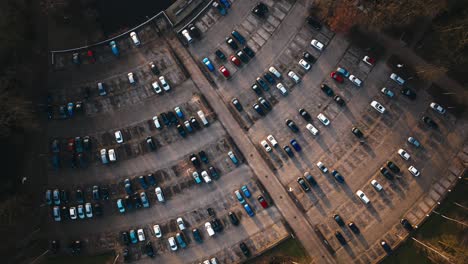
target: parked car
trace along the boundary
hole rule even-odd
[[[246,203],[243,205],[245,210],[250,217],[253,217],[255,214],[253,210],[252,209],[249,204]]]
[[[177,224],[180,231],[182,231],[186,229],[185,224],[182,218],[180,217],[176,219]]]
[[[235,154],[231,151],[229,151],[228,154],[229,157],[234,164],[237,165],[239,162]]]
[[[392,91],[385,87],[384,86],[381,90],[382,93],[391,98],[395,97],[394,96],[394,93]]]
[[[311,65],[303,59],[300,59],[298,63],[304,70],[309,71],[311,67]]]
[[[356,194],[359,198],[364,204],[369,204],[370,202],[369,198],[362,192],[364,191],[358,190],[356,193]]]
[[[166,80],[164,76],[160,76],[159,79],[160,82],[164,90],[165,91],[169,91],[171,89],[170,86]]]
[[[268,134],[267,139],[273,147],[274,147],[278,146],[278,142],[277,141],[274,137],[273,135],[269,135]]]
[[[375,62],[375,59],[370,57],[366,55],[365,57],[361,60],[365,63],[370,66],[374,66]]]
[[[300,115],[305,121],[310,122],[312,119],[311,115],[304,109],[302,108],[301,107],[298,111]]]
[[[235,55],[230,55],[229,59],[235,66],[240,67],[242,63]]]
[[[333,214],[333,218],[338,225],[341,226],[345,226],[345,223],[339,214],[335,214],[334,216]]]
[[[349,78],[350,77],[350,73],[344,68],[342,67],[338,67],[336,71],[339,74],[345,78]]]
[[[320,88],[327,96],[332,97],[334,96],[334,92],[333,92],[332,88],[325,84],[321,84],[321,87]]]
[[[207,67],[209,71],[213,72],[214,71],[214,67],[210,60],[208,58],[204,58],[203,60],[203,64]]]
[[[310,185],[311,187],[312,185],[312,187],[317,185],[317,183],[315,179],[313,177],[309,172],[305,172],[304,175],[305,178]]]
[[[276,67],[271,66],[268,71],[276,77],[276,78],[281,79],[282,77],[281,73],[275,68]]]
[[[409,156],[408,152],[403,149],[399,149],[398,152],[398,153],[401,157],[402,158],[405,160],[409,160],[410,158],[410,154]]]
[[[318,161],[316,165],[320,170],[321,171],[324,173],[327,173],[328,172],[328,168],[320,161],[319,162]]]
[[[266,201],[263,196],[259,195],[257,198],[258,201],[265,210],[268,206],[268,203]]]
[[[322,113],[319,113],[317,117],[325,126],[328,126],[330,124],[330,120]]]
[[[140,46],[141,43],[136,33],[137,32],[132,32],[131,31],[130,36],[132,40],[135,45],[136,46]]]
[[[386,110],[384,106],[382,106],[379,102],[375,101],[372,101],[370,105],[376,110],[380,113],[383,114],[385,111]]]
[[[298,183],[305,192],[311,191],[310,190],[310,189],[303,177],[298,177],[297,180]]]
[[[253,14],[260,18],[265,18],[268,12],[268,6],[265,4],[261,2],[258,2],[253,8],[251,11]]]
[[[428,126],[432,128],[437,129],[438,127],[437,123],[435,123],[435,121],[429,117],[427,116],[423,116],[422,119],[423,122]]]
[[[301,79],[294,71],[290,71],[289,70],[288,75],[296,84],[300,82],[301,80]]]
[[[344,81],[344,79],[342,75],[335,71],[334,71],[330,73],[330,77],[339,83],[343,83]]]
[[[218,49],[218,50],[215,51],[215,54],[218,58],[219,59],[223,61],[227,60],[226,59],[226,56],[222,51]]]
[[[235,30],[231,32],[231,34],[241,45],[245,45],[246,41],[245,38],[237,31]]]
[[[200,231],[199,230],[195,228],[195,229],[192,230],[192,234],[194,238],[194,239],[197,243],[201,243],[203,242]]]
[[[359,87],[362,85],[362,80],[361,80],[354,75],[350,75],[349,78],[350,81],[354,84]]]
[[[306,128],[311,134],[315,136],[316,135],[319,133],[319,130],[314,126],[310,123],[309,122],[306,126]]]
[[[239,47],[235,40],[230,37],[226,37],[226,40],[225,41],[228,46],[233,50],[235,51],[238,50]]]
[[[149,65],[149,67],[151,71],[154,75],[159,75],[160,73],[160,71],[154,62],[150,62]]]
[[[239,219],[234,212],[230,211],[228,214],[230,221],[234,226],[238,226],[240,221],[239,220]]]
[[[409,232],[413,231],[414,229],[410,222],[406,219],[404,218],[400,220],[401,225]]]
[[[174,237],[169,237],[168,240],[169,245],[171,250],[173,251],[177,251],[178,247]],[[212,2],[215,3],[217,2]]]
[[[270,152],[272,151],[272,149],[269,145],[266,140],[262,140],[260,143],[265,150],[265,151]]]
[[[400,89],[400,93],[408,97],[409,99],[414,100],[416,99],[416,93],[414,91],[407,87],[405,87]]]
[[[244,46],[243,49],[244,52],[251,58],[255,57],[255,52],[248,46]]]
[[[302,149],[298,142],[294,139],[293,138],[290,142],[290,143],[297,152],[300,152]]]
[[[360,230],[359,229],[354,222],[350,222],[349,224],[348,222],[348,227],[350,228],[353,233],[358,234],[360,233]]]
[[[387,168],[383,167],[382,166],[379,170],[382,175],[387,178],[387,179],[392,180],[394,177]]]
[[[219,69],[219,70],[225,78],[230,78],[230,72],[225,68],[226,67],[222,65]]]
[[[336,231],[335,234],[335,236],[340,243],[342,245],[346,245],[347,243],[344,237],[341,233],[342,232]]]
[[[386,241],[382,240],[380,243],[381,247],[384,249],[387,254],[391,254],[393,250],[392,249],[388,244]]]
[[[312,64],[316,62],[316,58],[308,52],[306,51],[304,51],[303,54],[302,58],[308,62]]]
[[[337,95],[335,95],[333,99],[334,99],[334,100],[339,106],[343,106],[345,105],[345,101],[341,96]]]
[[[220,14],[221,16],[225,16],[227,13],[227,11],[222,5],[215,1],[213,1],[212,6],[216,8]]]
[[[391,161],[387,161],[386,165],[387,165],[388,168],[392,171],[396,173],[399,173],[400,172],[400,168],[393,162]]]
[[[205,228],[209,236],[211,237],[215,235],[215,232],[212,227],[210,222],[206,222],[205,224]]]
[[[292,150],[289,146],[284,146],[283,148],[287,155],[292,158],[293,156],[294,158],[294,154]]]
[[[324,44],[319,41],[315,39],[314,38],[311,42],[311,46],[318,50],[318,51],[322,51],[324,48]]]
[[[352,130],[351,130],[354,135],[359,138],[362,138],[364,136],[361,130],[358,128],[354,126],[353,128],[352,126]]]
[[[276,86],[277,88],[283,96],[289,95],[288,94],[288,92],[284,85],[282,83],[278,83]]]
[[[382,184],[381,186],[376,180],[372,180],[371,183],[372,186],[378,191],[379,191],[383,190]]]
[[[405,80],[396,74],[394,73],[393,72],[390,76],[390,79],[394,81],[398,84],[400,85],[404,85],[405,81]]]
[[[434,102],[432,102],[431,101],[430,106],[432,109],[440,114],[444,114],[446,113],[446,109],[444,108],[440,105]]]
[[[411,144],[418,148],[419,147],[421,146],[420,142],[416,139],[415,138],[410,136],[411,137],[408,137],[407,141]]]
[[[317,30],[320,30],[322,28],[322,24],[315,18],[311,16],[308,16],[306,20],[308,25]]]
[[[295,133],[299,132],[299,129],[295,123],[295,122],[289,119],[286,119],[286,124],[290,129],[291,131]]]
[[[200,184],[201,182],[202,181],[198,172],[194,171],[192,174],[192,176],[197,184]]]
[[[410,166],[408,169],[408,170],[412,175],[416,177],[420,176],[420,173],[414,166]]]

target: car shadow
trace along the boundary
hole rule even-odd
[[[378,212],[375,208],[373,204],[372,203],[372,202],[367,205],[366,206],[368,210],[371,214],[377,221],[381,221],[382,220]]]
[[[329,207],[330,209],[331,205],[330,201],[326,195],[326,194],[318,184],[317,186],[312,188],[312,191],[316,191],[320,198],[319,200],[321,200],[328,209]]]

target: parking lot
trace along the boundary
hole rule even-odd
[[[344,263],[350,260],[365,263],[384,253],[378,242],[383,239],[392,245],[397,241],[385,235],[430,188],[436,179],[447,170],[448,165],[466,137],[461,124],[450,114],[440,115],[428,106],[432,100],[423,88],[428,84],[409,85],[416,87],[417,97],[414,101],[399,93],[401,87],[389,78],[391,71],[385,64],[385,57],[380,57],[375,66],[370,66],[363,62],[364,51],[350,45],[343,36],[337,35],[325,28],[318,31],[305,24],[306,13],[302,4],[291,1],[264,2],[272,9],[266,20],[259,19],[246,12],[235,22],[218,23],[204,32],[202,39],[189,46],[190,53],[200,62],[208,57],[216,70],[208,73],[216,84],[216,92],[236,118],[265,160],[271,167],[280,182],[312,227],[317,227],[336,252],[336,260]],[[228,61],[224,62],[215,57],[214,51],[219,48],[228,56],[234,53],[224,42],[232,30],[237,30],[247,39],[246,44],[256,52],[255,57],[238,67]],[[284,84],[289,94],[283,97],[273,84],[268,90],[257,96],[251,88],[257,77],[262,77],[271,65],[282,73],[283,78],[275,80]],[[363,85],[358,87],[348,80],[338,83],[328,76],[338,67],[343,67],[363,81]],[[390,159],[402,170],[393,180],[388,180],[379,171]],[[295,180],[308,171],[318,183],[316,187],[310,187],[311,191],[305,192]],[[354,222],[362,233],[356,236],[346,227],[340,228],[331,217],[338,213],[347,223]],[[260,95],[272,105],[272,109],[261,117],[252,107]],[[305,50],[317,59],[308,72],[297,63]],[[345,105],[341,106],[319,89],[321,84],[329,85],[335,93],[345,100]],[[329,171],[336,170],[344,177],[345,183],[338,183],[329,172],[324,174],[315,166],[318,161],[323,162]],[[271,152],[265,151],[260,143],[272,134],[280,144]],[[294,138],[302,148],[301,152],[294,151],[294,157],[290,157],[282,150]],[[422,116],[429,116],[440,126],[437,130],[430,128],[421,121]],[[369,105],[375,99],[388,110],[382,115]],[[364,205],[354,193],[361,189],[371,201],[369,205]],[[308,123],[297,113],[300,108],[307,110],[314,120]],[[326,45],[321,53],[309,44],[314,38]],[[301,83],[295,84],[286,74],[290,69],[301,77]],[[300,131],[294,134],[285,124],[286,118],[294,121]],[[348,244],[343,247],[334,236],[335,231],[341,231]],[[226,80],[218,70],[222,64],[231,72],[231,78]],[[327,127],[315,117],[321,112],[332,122]],[[403,160],[397,152],[402,147],[412,156],[409,161]],[[311,122],[319,131],[318,135],[313,135],[304,127]],[[361,140],[350,132],[354,125],[365,135]],[[396,94],[395,98],[390,98],[380,92],[384,86]],[[423,145],[417,148],[406,141],[411,135]],[[422,173],[419,177],[412,176],[407,168],[412,165]],[[230,101],[236,97],[243,107],[242,111],[236,110]],[[380,193],[369,183],[375,179],[384,187]],[[310,252],[317,259],[321,257],[319,252]],[[289,8],[283,8],[283,2],[292,4]],[[271,20],[282,21],[277,25],[272,25]],[[278,16],[278,10],[283,11],[286,16]],[[265,37],[259,42],[259,36]],[[207,69],[201,63],[200,68]]]
[[[266,191],[258,181],[256,176],[204,96],[190,77],[166,40],[158,36],[159,22],[142,27],[137,33],[142,44],[136,48],[128,37],[116,39],[120,53],[118,57],[114,56],[106,43],[93,49],[95,62],[84,52],[80,52],[80,65],[72,64],[71,53],[56,53],[54,67],[50,74],[50,103],[53,107],[52,117],[47,128],[49,153],[47,158],[48,190],[63,190],[68,199],[60,201],[61,221],[57,223],[51,215],[52,205],[43,204],[46,226],[45,230],[48,240],[58,239],[61,245],[59,254],[69,254],[68,244],[75,240],[83,241],[83,254],[93,254],[114,249],[119,256],[119,262],[124,260],[123,252],[128,249],[130,261],[148,262],[152,261],[145,253],[145,242],[151,241],[158,261],[164,263],[197,263],[214,256],[222,263],[238,263],[245,258],[239,247],[239,242],[245,242],[253,256],[267,249],[289,236],[287,225]],[[163,124],[162,113],[175,112],[174,107],[179,107],[183,113],[183,117],[178,116],[175,124],[165,124],[159,129],[155,127],[153,117],[158,116]],[[93,216],[71,220],[68,209],[90,202],[93,209]],[[144,229],[146,241],[127,245],[122,242],[121,232]],[[244,197],[255,215],[249,216],[233,193],[245,185],[251,191],[251,198]],[[219,179],[212,178],[211,183],[197,183],[192,174],[197,170],[199,174],[212,166],[218,171]],[[174,252],[170,250],[167,239],[183,232],[188,247]],[[217,218],[223,227],[214,237],[208,237],[204,224]],[[196,169],[190,161],[191,154],[206,152],[208,163]],[[175,126],[194,117],[201,127],[182,133]],[[151,85],[163,75],[170,86],[170,90],[157,94]],[[100,153],[102,149],[115,151],[116,161],[103,165]],[[67,106],[70,102],[83,104],[81,110],[74,109],[72,114],[62,115],[59,110],[61,106]],[[155,182],[146,187],[140,184],[139,176],[152,174]],[[89,138],[91,143],[84,150],[78,149],[76,138]],[[160,187],[165,197],[165,203],[158,202],[154,187]],[[204,243],[195,242],[192,233],[193,228],[199,229]],[[135,193],[126,198],[125,179],[129,180]],[[125,200],[127,207],[124,214],[115,205],[119,199]],[[148,209],[141,205],[139,197],[144,191],[149,203]],[[181,232],[175,223],[180,216],[188,229]],[[232,211],[241,223],[237,226],[233,225],[228,215]],[[161,227],[162,238],[156,238],[153,229],[155,223]],[[97,83],[104,83],[107,94],[100,96]],[[268,204],[266,209],[256,200],[259,195],[263,196]],[[123,142],[119,144],[113,134],[121,130]],[[234,164],[228,154],[231,150],[237,156],[238,164]],[[161,73],[154,74],[149,66],[153,61]],[[201,109],[209,123],[205,126],[198,113]],[[155,150],[151,149],[146,141],[150,136],[154,142]],[[94,197],[94,186],[98,186],[101,193],[99,198]],[[130,84],[127,76],[129,72],[133,73],[135,84]],[[77,195],[79,189],[83,194],[83,203]],[[55,156],[59,161],[58,165],[53,162]],[[100,216],[96,208],[100,208]]]

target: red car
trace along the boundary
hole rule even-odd
[[[268,203],[266,201],[263,196],[259,195],[261,196],[257,196],[259,197],[257,198],[262,207],[265,209],[268,207]]]
[[[334,79],[336,81],[340,83],[343,83],[344,81],[344,80],[343,76],[335,71],[334,71],[330,73],[330,77]]]
[[[219,70],[224,76],[224,77],[228,78],[230,77],[230,73],[226,68],[225,66],[221,66],[219,69]]]
[[[229,58],[232,63],[239,67],[241,64],[241,62],[236,56],[232,55],[229,57]]]
[[[95,63],[96,62],[93,51],[92,50],[88,50],[87,52],[87,56],[88,56],[91,63]]]
[[[371,57],[367,56],[366,55],[363,59],[364,62],[370,66],[373,66],[375,63],[375,59]]]
[[[71,152],[74,152],[75,148],[74,149],[75,145],[75,141],[74,138],[70,138],[69,140],[68,138],[67,145],[67,150]]]

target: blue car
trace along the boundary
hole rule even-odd
[[[119,50],[115,41],[111,41],[109,44],[110,48],[111,46],[112,51],[115,56],[119,56]]]
[[[231,151],[227,153],[229,154],[228,155],[232,162],[236,165],[239,163],[237,158],[233,152]]]
[[[230,8],[231,6],[231,2],[230,4],[229,0],[220,0],[220,4],[221,2],[226,8]]]
[[[253,217],[254,216],[254,212],[250,206],[249,204],[244,204],[244,208],[247,213],[250,217]]]
[[[67,108],[68,116],[72,117],[73,115],[74,104],[71,102],[67,104]]]
[[[181,233],[177,233],[176,235],[176,239],[181,248],[186,248],[187,246],[187,245],[183,236]]]
[[[235,30],[231,32],[231,35],[242,45],[244,45],[246,42],[245,38],[237,31]]]
[[[144,177],[145,176],[140,176],[139,175],[138,180],[140,184],[143,189],[148,189],[148,186]]]
[[[204,58],[203,61],[204,65],[205,64],[209,71],[213,72],[214,71],[214,67],[210,60],[208,58]]]
[[[129,179],[125,179],[124,182],[124,187],[127,194],[128,195],[132,195],[133,193],[133,191],[130,180]]]
[[[138,242],[137,235],[135,230],[130,230],[130,239],[132,244],[136,244]]]
[[[251,194],[247,186],[245,185],[241,187],[241,189],[244,194],[246,198],[250,198],[251,196]]]
[[[337,72],[343,76],[344,77],[348,78],[350,75],[350,73],[345,69],[341,67],[340,67],[338,68],[337,68],[336,72]]]
[[[227,14],[227,10],[221,5],[217,2],[215,0],[212,5],[213,7],[217,8],[220,14],[220,15],[225,16]]]
[[[290,142],[294,149],[298,152],[300,152],[302,149],[298,142],[294,139],[293,138]]]

